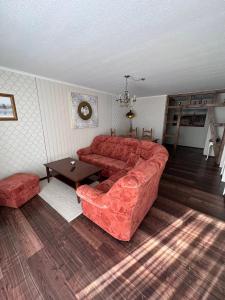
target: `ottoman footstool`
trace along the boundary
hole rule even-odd
[[[39,178],[37,175],[25,173],[18,173],[1,180],[0,181],[0,206],[6,206],[10,207],[17,208],[21,206],[40,192]]]

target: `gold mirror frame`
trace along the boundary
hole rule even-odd
[[[83,101],[79,104],[78,109],[78,115],[79,115],[81,119],[85,120],[89,120],[91,118],[92,114],[92,108],[91,106],[88,102],[84,101]],[[82,107],[84,110],[86,106],[88,109],[88,113],[86,116],[82,111]]]

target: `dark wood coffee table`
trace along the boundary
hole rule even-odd
[[[71,157],[59,160],[44,164],[46,168],[47,178],[49,183],[51,177],[53,176],[53,172],[50,171],[52,170],[75,183],[75,191],[77,188],[83,180],[93,175],[98,175],[98,176],[100,180],[100,176],[102,168],[96,166],[88,163],[73,159],[74,158],[69,158]],[[75,161],[75,165],[74,166],[70,164],[71,161]],[[80,202],[80,200],[78,197],[78,202]]]

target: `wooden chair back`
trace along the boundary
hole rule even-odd
[[[116,129],[111,128],[110,132],[111,136],[116,136]]]
[[[138,129],[136,126],[136,128],[131,130],[128,135],[129,137],[136,138],[138,137]]]
[[[147,129],[143,128],[142,133],[142,139],[148,139],[153,140],[153,133],[152,135],[153,132],[151,127],[151,129]]]

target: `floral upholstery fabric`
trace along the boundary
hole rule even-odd
[[[139,143],[137,140],[129,138],[123,139],[125,138],[119,137],[104,136],[100,136],[95,138],[91,146],[91,149],[92,153],[112,158],[117,160],[121,160],[125,162],[127,161],[128,157],[133,151],[135,154]]]
[[[97,185],[96,187],[95,185],[95,188],[106,193],[106,191],[107,193],[112,186],[113,186],[114,182],[112,180],[108,179],[106,180],[105,180]]]
[[[138,161],[140,157],[140,155],[136,153],[130,153],[130,155],[129,155],[126,163],[128,168],[133,167],[135,166]]]
[[[122,170],[112,175],[106,180],[105,180],[96,186],[95,187],[95,188],[104,192],[108,192],[108,190],[112,187],[114,183],[122,177],[126,175],[127,174],[127,170]]]
[[[22,173],[18,173],[4,179],[0,181],[0,206],[6,206],[16,208],[18,208],[40,192],[39,179],[39,177],[33,174]]]
[[[163,146],[147,141],[138,141],[135,139],[115,137],[100,136],[95,138],[94,143],[94,147],[91,146],[91,151],[95,151],[96,144],[106,144],[110,141],[112,145],[114,140],[121,145],[125,145],[127,151],[126,145],[132,146],[127,154],[126,164],[123,157],[123,152],[120,153],[122,157],[121,161],[124,162],[124,167],[119,171],[115,172],[106,180],[95,187],[91,187],[87,185],[80,186],[77,190],[77,194],[82,200],[82,206],[84,215],[90,219],[114,237],[120,240],[129,241],[157,197],[160,178],[164,169],[168,156],[168,152]],[[110,160],[104,160],[106,168],[111,169]],[[84,159],[88,155],[81,155],[80,159]],[[98,148],[99,151],[103,151],[104,146]],[[95,154],[98,159],[101,154]]]
[[[82,155],[80,156],[80,160],[99,166],[103,168],[104,168],[103,173],[104,176],[107,177],[113,174],[118,171],[122,170],[125,168],[126,164],[124,161],[114,159],[96,154],[90,154],[86,155]]]
[[[139,145],[140,144],[138,140],[130,138],[126,138],[113,136],[108,136],[105,135],[101,136],[97,136],[92,142],[91,146],[78,150],[77,153],[80,160],[102,167],[104,168],[102,174],[107,177],[108,177],[120,170],[124,169],[128,169],[134,166],[140,156],[139,153],[137,153]]]

